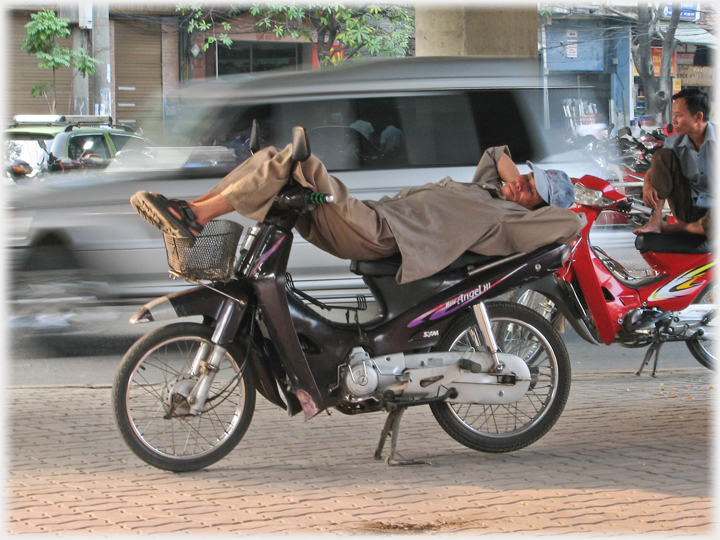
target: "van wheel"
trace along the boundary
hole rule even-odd
[[[10,297],[10,307],[11,327],[31,331],[35,334],[65,334],[83,331],[84,325],[79,314],[83,309],[97,305],[99,292],[97,281],[90,279],[89,273],[79,265],[77,259],[67,246],[59,243],[49,243],[36,246],[20,269],[13,272],[12,279],[13,288]]]

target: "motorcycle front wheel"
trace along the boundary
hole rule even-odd
[[[113,387],[113,405],[116,422],[120,432],[129,447],[140,459],[157,468],[178,472],[197,470],[213,464],[228,454],[239,442],[249,427],[255,408],[255,389],[249,368],[244,370],[245,356],[237,345],[229,345],[216,373],[205,404],[200,414],[192,414],[186,399],[198,379],[190,375],[190,368],[201,344],[210,344],[213,331],[207,326],[195,323],[178,323],[154,330],[138,340],[126,353],[118,370]]]
[[[714,353],[714,341],[706,339],[695,338],[686,342],[687,347],[695,359],[702,365],[710,370],[717,371],[717,360]],[[706,287],[700,294],[694,304],[718,304],[715,298],[718,294],[717,286],[713,283],[709,283]],[[709,323],[714,326],[714,320]]]
[[[486,304],[493,332],[500,352],[516,355],[523,359],[530,369],[532,380],[529,390],[520,401],[508,405],[461,404],[450,401],[434,403],[429,406],[440,426],[454,439],[467,447],[480,451],[492,453],[501,453],[514,451],[530,445],[547,433],[560,417],[569,395],[571,378],[570,362],[566,348],[560,337],[547,320],[531,309],[514,303],[504,302],[495,302]],[[444,334],[436,349],[444,351],[488,350],[483,341],[472,312],[468,311],[454,322]]]

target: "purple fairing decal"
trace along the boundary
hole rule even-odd
[[[523,267],[523,265],[503,277],[494,283],[485,283],[446,302],[423,314],[409,323],[407,328],[411,328],[422,324],[427,320],[434,321],[444,317],[460,309],[478,298],[497,285],[505,280]]]
[[[260,257],[258,261],[251,270],[249,275],[253,276],[259,268],[278,248],[286,236],[283,236],[266,252]]]

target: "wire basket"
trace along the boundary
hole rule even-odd
[[[237,249],[243,227],[236,222],[224,220],[215,220],[208,223],[198,237],[190,239],[174,237],[163,233],[169,266],[176,272],[186,278],[196,280],[208,280],[220,282],[229,281],[232,277]]]

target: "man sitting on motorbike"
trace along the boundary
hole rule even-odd
[[[402,253],[402,264],[396,278],[402,284],[431,275],[441,270],[467,250],[484,255],[499,256],[530,251],[554,242],[567,243],[577,235],[583,224],[581,216],[567,210],[574,202],[572,182],[563,171],[543,170],[528,161],[532,173],[521,175],[506,146],[488,148],[483,155],[471,183],[458,183],[447,177],[439,182],[403,190],[395,197],[384,197],[379,201],[361,201],[350,196],[347,187],[335,177],[329,175],[322,162],[312,155],[301,164],[292,161],[292,145],[282,150],[272,147],[259,151],[231,172],[207,194],[190,202],[168,199],[158,194],[140,191],[131,198],[132,206],[149,222],[170,235],[192,238],[199,234],[208,222],[233,210],[252,220],[262,220],[291,174],[300,185],[334,196],[334,204],[319,205],[312,211],[301,216],[296,225],[298,232],[312,244],[340,258],[359,260],[371,260],[390,256],[398,252]]]
[[[683,232],[710,235],[710,215],[713,204],[713,187],[715,141],[714,126],[708,122],[709,104],[707,92],[688,88],[672,96],[672,124],[676,134],[665,140],[663,148],[655,152],[643,186],[643,202],[655,211],[646,225],[635,230],[635,234],[651,232]],[[663,223],[661,211],[666,199],[678,223]]]

